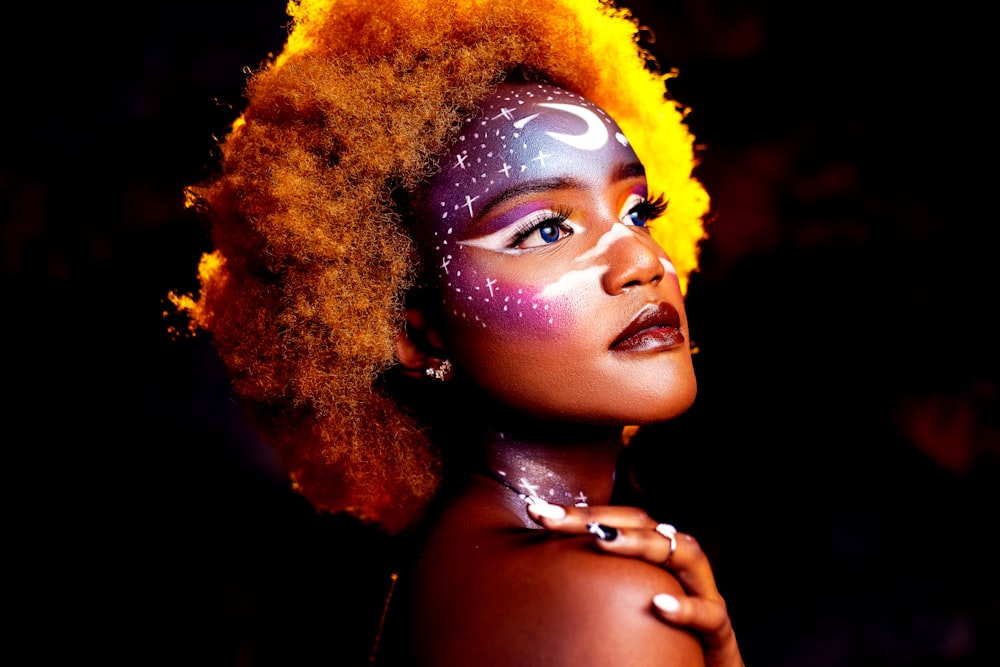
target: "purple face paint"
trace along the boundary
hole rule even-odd
[[[518,84],[504,83],[482,105],[481,116],[467,120],[457,142],[442,163],[442,171],[434,179],[428,200],[434,207],[442,221],[449,220],[459,229],[463,228],[507,190],[521,186],[533,180],[588,176],[597,173],[608,164],[638,162],[627,140],[615,123],[603,110],[580,96],[557,87],[544,84]]]
[[[481,114],[467,121],[451,151],[443,158],[441,172],[431,180],[427,200],[433,239],[430,256],[436,267],[442,290],[445,314],[482,327],[499,326],[517,334],[538,338],[550,336],[560,323],[573,324],[575,293],[585,281],[599,280],[600,266],[578,267],[540,282],[525,275],[515,280],[491,273],[491,261],[474,261],[470,256],[480,247],[503,254],[518,253],[516,237],[537,222],[559,216],[558,204],[545,197],[544,192],[585,185],[605,186],[609,176],[620,165],[638,165],[638,160],[617,124],[602,109],[574,93],[546,84],[505,83],[481,105]],[[541,195],[512,207],[502,206],[514,196],[522,198],[536,191]],[[546,240],[532,240],[533,244],[544,244]]]

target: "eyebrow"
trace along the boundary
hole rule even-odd
[[[618,165],[614,172],[614,180],[617,181],[645,176],[646,172],[643,164],[639,162],[631,162]]]
[[[580,184],[573,178],[552,178],[526,182],[516,185],[504,190],[489,200],[480,207],[476,215],[477,218],[482,218],[491,211],[506,202],[521,196],[545,192],[553,190],[570,188]]]
[[[477,217],[481,218],[504,203],[518,197],[560,189],[566,189],[580,186],[580,182],[573,178],[561,177],[531,181],[513,186],[501,192],[494,197],[486,201],[478,210]],[[630,162],[617,165],[612,175],[612,182],[620,181],[645,176],[645,167],[639,162]]]

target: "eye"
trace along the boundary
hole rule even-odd
[[[536,212],[523,221],[510,244],[511,249],[524,249],[553,244],[573,234],[574,230],[568,221],[569,211],[546,211]]]
[[[484,236],[461,240],[460,244],[504,253],[517,254],[522,251],[549,246],[560,242],[573,235],[577,229],[570,219],[572,213],[570,209],[546,207],[531,211],[498,230]]]
[[[556,224],[546,224],[535,229],[538,233],[541,240],[546,244],[555,242],[560,238],[561,230]]]
[[[644,227],[651,221],[663,215],[667,208],[668,202],[661,194],[651,199],[637,195],[630,195],[623,208],[625,212],[621,219],[624,224],[632,226]]]
[[[535,247],[554,243],[562,238],[570,235],[574,232],[564,221],[552,220],[552,221],[541,224],[532,229],[527,231],[522,237],[517,239],[513,247],[518,248],[522,248]]]

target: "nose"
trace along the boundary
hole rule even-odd
[[[609,233],[617,236],[606,250],[607,268],[602,277],[602,283],[605,291],[610,295],[616,295],[627,291],[632,288],[650,284],[654,285],[662,281],[665,271],[661,258],[664,253],[657,243],[647,233],[617,222]]]

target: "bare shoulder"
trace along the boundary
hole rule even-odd
[[[703,667],[704,660],[700,641],[690,632],[667,625],[652,612],[651,598],[659,592],[682,593],[681,585],[669,571],[642,561],[598,552],[589,537],[558,536],[541,530],[505,527],[487,522],[466,524],[461,532],[445,530],[427,547],[415,577],[412,616],[420,646],[417,652],[428,657],[427,665],[472,666],[512,665],[557,667],[566,666]]]

